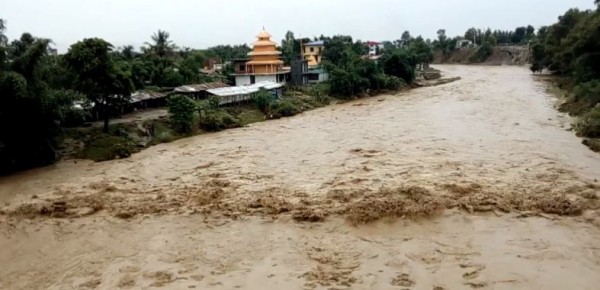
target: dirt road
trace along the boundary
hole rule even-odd
[[[446,75],[463,77],[459,82],[392,95],[386,95],[318,109],[299,116],[155,146],[128,159],[102,163],[70,161],[0,179],[0,202],[6,205],[0,218],[0,289],[280,289],[596,289],[600,281],[600,232],[599,199],[600,156],[588,150],[568,129],[570,120],[553,109],[554,98],[547,94],[543,83],[536,81],[524,67],[441,66]],[[56,208],[56,201],[66,202],[67,212]],[[569,214],[575,217],[556,216],[552,213]],[[48,218],[56,213],[67,218]]]

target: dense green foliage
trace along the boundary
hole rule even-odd
[[[35,37],[27,33],[23,34],[21,38],[10,43],[4,33],[4,22],[0,20],[0,170],[0,174],[12,171],[50,163],[54,161],[56,157],[57,135],[60,130],[61,122],[69,116],[77,116],[72,106],[73,102],[81,98],[80,94],[64,89],[55,83],[58,78],[53,75],[55,65],[59,59],[48,55],[48,48],[49,40]]]
[[[109,54],[112,48],[111,44],[101,39],[94,38],[84,40],[72,45],[65,57],[68,66],[76,75],[74,88],[86,95],[89,100],[100,112],[104,120],[104,132],[108,133],[109,117],[119,108],[128,103],[130,94],[134,88],[131,78],[131,70],[127,63],[116,61]]]
[[[0,173],[8,172],[54,162],[57,157],[56,149],[61,128],[79,125],[91,117],[104,119],[104,131],[107,136],[96,143],[105,144],[104,140],[110,140],[109,119],[122,113],[130,104],[130,95],[135,89],[156,89],[217,80],[222,78],[202,74],[199,70],[212,64],[246,56],[250,49],[247,45],[217,46],[202,51],[178,47],[172,41],[168,32],[160,30],[151,36],[151,40],[137,52],[132,45],[116,48],[104,39],[88,38],[73,44],[65,55],[52,55],[49,45],[51,41],[24,33],[20,39],[9,41],[5,34],[5,20],[0,20]],[[188,123],[175,117],[173,124],[181,130],[189,130]]]
[[[200,127],[208,131],[220,131],[225,129],[238,127],[242,125],[239,120],[230,114],[226,111],[221,109],[215,110],[209,110],[204,112],[200,119]]]
[[[596,106],[589,111],[583,114],[576,124],[575,123],[575,128],[579,136],[596,138],[600,138],[600,106]]]
[[[194,118],[197,112],[197,105],[195,101],[187,96],[183,95],[171,95],[168,100],[168,109],[170,116],[171,122],[179,132],[186,133],[191,131],[194,127]]]
[[[416,64],[416,57],[403,50],[398,50],[389,55],[384,56],[383,63],[383,67],[385,74],[399,78],[406,83],[411,83],[415,78],[415,73],[414,68]]]
[[[493,52],[493,47],[489,42],[485,42],[477,48],[477,50],[474,55],[471,56],[470,61],[474,63],[479,63],[483,62],[489,58],[489,57]]]
[[[284,100],[279,100],[273,103],[273,107],[272,112],[274,118],[287,117],[293,116],[298,114],[302,112],[302,110],[298,105],[294,104],[291,100],[287,99],[282,99]]]
[[[139,151],[135,143],[125,135],[103,133],[99,133],[86,142],[86,145],[82,151],[78,152],[77,157],[93,160],[97,162],[129,157],[131,154]]]
[[[325,38],[324,65],[330,74],[329,89],[332,94],[342,98],[351,98],[356,95],[388,89],[397,89],[414,81],[417,60],[428,63],[432,57],[431,49],[420,37],[420,44],[405,48],[393,44],[384,49],[383,56],[375,60],[364,57],[366,46],[360,41],[354,42],[350,36],[335,36],[331,38]]]
[[[273,98],[271,94],[266,90],[261,88],[258,92],[252,95],[251,100],[260,111],[266,114],[270,112],[273,101]]]
[[[566,88],[572,91],[566,102],[561,108],[573,115],[582,115],[576,126],[578,134],[585,137],[600,137],[600,86],[600,9],[581,11],[577,9],[571,9],[558,18],[558,22],[550,26],[540,29],[532,47],[532,60],[531,71],[540,72],[546,69],[554,73],[565,77],[568,81]]]
[[[281,43],[281,47],[283,59],[286,65],[290,65],[291,61],[299,57],[301,53],[301,48],[302,44],[306,44],[312,40],[308,38],[297,39],[294,37],[294,33],[292,31],[288,31],[285,36]]]

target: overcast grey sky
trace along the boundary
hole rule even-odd
[[[219,44],[251,43],[263,24],[278,43],[288,29],[298,36],[309,36],[347,34],[362,40],[397,40],[405,29],[416,35],[422,35],[427,38],[434,38],[438,28],[445,28],[449,36],[462,35],[469,27],[509,29],[528,24],[537,27],[554,23],[559,15],[573,7],[587,9],[595,7],[592,0],[410,0],[174,0],[0,0],[0,17],[7,21],[9,39],[18,38],[22,32],[29,32],[36,36],[51,38],[62,53],[73,43],[86,37],[101,37],[117,46],[131,44],[138,48],[159,28],[170,32],[172,40],[182,47],[203,48]]]

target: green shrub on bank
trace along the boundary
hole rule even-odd
[[[578,135],[579,136],[583,137],[600,138],[600,105],[598,105],[592,109],[588,112],[581,116],[575,125],[575,129]]]
[[[595,106],[600,103],[600,81],[595,80],[589,82],[583,83],[579,85],[574,88],[572,96],[570,97],[565,105],[563,105],[563,109],[570,113],[570,114],[577,115],[587,112],[591,108]]]
[[[94,160],[95,162],[111,160],[119,158],[126,158],[131,156],[131,154],[139,151],[136,145],[129,139],[125,137],[112,135],[111,134],[101,133],[85,143],[85,148],[76,155],[78,158]]]
[[[147,126],[150,128],[149,132],[151,136],[151,139],[148,145],[154,145],[164,143],[168,143],[176,140],[180,138],[185,135],[180,134],[170,127],[173,127],[169,125],[169,124],[163,121],[151,120]]]
[[[492,55],[493,51],[493,47],[489,42],[485,42],[478,48],[475,54],[470,57],[470,62],[476,63],[480,63],[485,61]]]
[[[168,109],[171,121],[177,131],[184,133],[192,131],[194,127],[194,120],[197,109],[197,105],[195,101],[187,96],[183,95],[174,95],[169,97],[168,102]]]
[[[299,104],[290,99],[283,99],[277,101],[273,103],[272,110],[272,114],[273,118],[287,117],[297,115],[303,111],[302,105]]]
[[[596,139],[586,139],[581,142],[592,150],[592,151],[600,153],[600,139],[598,138],[594,138]]]
[[[266,113],[270,111],[273,100],[273,97],[270,92],[262,88],[260,90],[251,97],[252,102],[256,105],[256,107],[264,113]]]
[[[230,128],[240,127],[241,125],[240,121],[225,111],[220,109],[216,110],[205,111],[204,115],[200,119],[200,127],[208,131],[219,131]]]

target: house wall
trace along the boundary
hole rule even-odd
[[[279,64],[274,64],[272,65],[253,65],[251,71],[254,73],[274,73],[279,71],[282,70],[283,66]]]
[[[291,65],[291,78],[290,80],[292,85],[296,86],[300,86],[305,85],[308,83],[308,77],[304,74],[309,71],[308,70],[308,65],[307,61],[303,60],[297,60],[292,60]]]
[[[322,55],[323,51],[326,48],[323,46],[304,46],[303,49],[303,55],[305,59],[309,61],[308,65],[312,66],[320,64],[320,63],[322,59]],[[314,51],[311,51],[311,47],[312,49]]]
[[[256,82],[268,81],[277,82],[277,75],[257,75],[256,78]]]
[[[311,84],[317,84],[328,80],[329,79],[329,75],[327,72],[324,72],[320,73],[314,73],[309,75],[312,76],[308,78],[308,83]]]
[[[378,55],[377,51],[379,50],[380,54],[383,49],[383,44],[370,44],[372,45],[368,45],[369,52],[367,53],[372,56],[377,55]]]
[[[243,61],[235,61],[233,62],[234,68],[235,73],[246,73],[246,64],[245,66],[246,61],[245,60]]]
[[[251,85],[250,76],[245,75],[247,76],[235,76],[235,85],[238,86]]]
[[[325,72],[326,73],[323,73],[319,74],[319,82],[323,82],[328,80],[329,78],[329,74]]]

